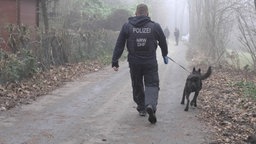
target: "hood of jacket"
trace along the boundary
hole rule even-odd
[[[151,21],[150,17],[146,16],[134,16],[136,17],[131,17],[128,19],[129,23],[136,27],[141,27],[145,25],[146,23],[151,22]]]

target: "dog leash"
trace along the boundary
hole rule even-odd
[[[168,59],[169,59],[178,65],[183,69],[189,73],[191,72],[186,69],[186,68],[179,64],[171,58],[168,56],[167,55]]]

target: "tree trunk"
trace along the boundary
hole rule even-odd
[[[47,14],[46,0],[41,0],[41,6],[42,10],[43,22],[44,20],[45,33],[48,33],[49,29],[48,15]]]
[[[20,13],[20,0],[16,0],[16,8],[17,12],[16,10],[17,20],[17,25],[21,26],[19,25],[21,24]]]
[[[40,17],[39,19],[40,14],[39,1],[40,0],[37,0],[36,3],[36,26],[39,27],[39,22],[40,20],[39,21]]]
[[[255,10],[256,8],[256,0],[254,0]]]

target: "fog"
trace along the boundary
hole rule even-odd
[[[40,13],[40,27],[46,32],[51,31],[58,31],[67,30],[82,41],[82,47],[80,41],[75,44],[70,46],[77,50],[79,57],[93,58],[98,57],[95,52],[87,47],[98,47],[100,52],[102,47],[108,48],[110,55],[118,33],[121,29],[122,25],[127,21],[128,17],[134,16],[137,4],[143,3],[147,4],[149,9],[149,15],[152,20],[160,24],[163,30],[168,27],[170,34],[170,38],[174,38],[173,33],[175,28],[178,28],[180,32],[180,37],[182,41],[189,42],[189,47],[197,49],[200,53],[204,53],[205,57],[212,58],[212,61],[219,61],[223,59],[227,49],[233,48],[231,50],[239,49],[250,53],[254,60],[256,70],[255,43],[255,27],[256,23],[255,6],[253,2],[248,0],[243,1],[235,0],[207,0],[203,1],[197,0],[116,0],[65,0],[57,1],[53,0],[47,3],[47,7],[42,7]],[[85,49],[84,55],[79,52],[81,47]],[[96,43],[95,39],[96,37],[102,44]],[[87,41],[93,41],[95,43],[88,45]],[[181,37],[189,34],[189,37]],[[103,32],[105,37],[101,37]],[[41,1],[41,3],[45,3],[45,1]],[[85,35],[87,39],[83,39]],[[72,41],[73,37],[69,39]]]
[[[157,1],[153,1],[151,7],[150,11],[150,15],[152,18],[152,20],[157,22],[160,23],[163,28],[168,27],[171,32],[175,30],[173,29],[176,27],[181,30],[180,31],[181,35],[184,35],[188,33],[189,29],[189,17],[187,0],[161,0]]]
[[[174,29],[176,27],[180,29],[180,33],[183,35],[187,34],[189,30],[189,17],[187,0],[137,0],[125,0],[127,1],[119,0],[114,1],[112,0],[103,0],[103,1],[112,5],[116,5],[119,7],[128,8],[132,7],[135,10],[137,4],[142,3],[144,3],[148,5],[149,9],[149,16],[151,17],[153,21],[157,22],[161,25],[163,29],[167,27],[171,33]]]

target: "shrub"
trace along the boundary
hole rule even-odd
[[[22,50],[14,54],[5,54],[2,52],[1,51],[1,55],[5,55],[5,57],[1,57],[0,70],[0,82],[2,83],[19,81],[30,76],[34,73],[36,72],[36,63],[35,59],[28,50]]]

